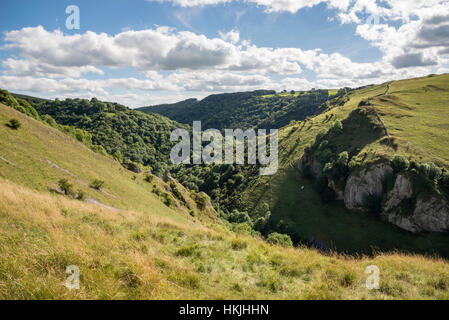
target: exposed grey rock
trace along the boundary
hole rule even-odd
[[[394,172],[389,163],[379,163],[351,173],[347,181],[344,194],[344,200],[346,207],[350,210],[361,210],[366,211],[366,199],[369,195],[382,196],[383,192],[383,181]]]
[[[449,203],[440,197],[431,197],[430,199],[426,199],[423,197],[419,197],[416,203],[416,207],[412,218],[422,229],[426,231],[441,232],[445,232],[449,231]]]
[[[408,178],[404,174],[399,174],[396,179],[394,187],[392,191],[388,195],[388,197],[383,208],[383,212],[390,212],[394,210],[398,210],[398,208],[403,200],[411,199],[413,196],[413,189],[412,184]]]
[[[329,179],[328,186],[336,192],[337,200],[344,200],[345,205],[349,210],[366,211],[368,210],[366,201],[368,196],[376,196],[384,200],[382,206],[382,217],[387,221],[405,230],[412,232],[449,232],[449,202],[442,196],[433,191],[425,192],[418,194],[414,191],[412,180],[404,173],[397,175],[393,189],[387,195],[384,189],[384,182],[389,176],[393,174],[393,170],[389,162],[384,162],[371,165],[365,168],[356,170],[349,175],[344,188],[337,182]],[[317,160],[311,156],[305,156],[297,164],[298,170],[304,170],[305,166],[309,166],[311,175],[318,177],[321,173],[321,167]]]
[[[413,232],[420,232],[424,231],[437,232],[449,232],[449,204],[444,199],[435,197],[429,197],[419,196],[416,202],[415,210],[412,215],[404,216],[406,215],[401,214],[400,210],[384,214],[389,222],[392,223],[405,230]]]
[[[124,166],[129,170],[133,172],[138,174],[142,172],[143,171],[141,167],[137,163],[129,162],[127,163],[125,163]]]

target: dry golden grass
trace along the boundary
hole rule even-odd
[[[180,224],[164,217],[156,217],[133,211],[115,211],[56,195],[39,193],[0,179],[0,241],[2,248],[0,255],[0,299],[230,299],[234,298],[253,299],[449,299],[449,264],[443,260],[396,254],[382,254],[372,258],[365,257],[357,258],[333,254],[328,256],[305,248],[287,249],[270,245],[246,235],[236,235],[219,227],[206,227],[201,224],[193,225]],[[66,278],[65,267],[76,264],[81,270],[81,290],[70,291],[63,285]],[[372,291],[366,290],[365,283],[367,276],[364,272],[368,265],[377,265],[381,271],[381,289]],[[235,246],[237,240],[246,244]]]

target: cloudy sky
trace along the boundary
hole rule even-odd
[[[313,88],[327,88],[352,87],[433,73],[449,73],[449,0],[184,0],[15,0],[0,2],[0,88],[41,97],[97,97],[102,100],[115,101],[133,107],[173,102],[192,97],[201,98],[213,93],[268,89],[305,90]],[[80,11],[80,29],[69,30],[66,25],[68,5],[77,5]]]

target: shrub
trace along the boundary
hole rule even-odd
[[[365,106],[369,106],[372,104],[368,101],[370,100],[364,100],[360,101],[360,102],[358,106],[361,107]]]
[[[437,166],[434,163],[430,162],[432,163],[428,163],[428,178],[432,181],[438,181],[440,178],[442,174],[442,169]]]
[[[15,119],[11,119],[7,125],[10,128],[14,130],[18,130],[21,126],[21,124],[19,120]]]
[[[242,234],[253,235],[253,231],[254,232],[250,225],[247,223],[238,223],[240,224],[233,223],[235,224],[231,224],[232,228],[232,232],[233,231],[237,234]]]
[[[440,180],[440,184],[444,187],[449,189],[449,172],[445,171],[446,172],[443,172],[441,177]]]
[[[400,155],[395,155],[391,162],[393,169],[395,173],[399,173],[404,171],[407,170],[410,164],[409,162],[404,156]]]
[[[190,246],[185,246],[177,250],[175,254],[177,256],[186,257],[195,256],[199,256],[201,252],[197,251],[197,247],[193,245]]]
[[[113,154],[113,156],[112,154],[113,158],[120,162],[123,162],[124,158],[120,150],[116,150]]]
[[[349,156],[348,152],[344,151],[338,155],[338,158],[334,161],[326,163],[325,168],[324,166],[323,172],[325,175],[334,179],[339,180],[341,179],[344,180],[346,179],[349,172],[348,162],[349,158]]]
[[[58,185],[62,192],[66,195],[73,195],[73,185],[66,179],[61,179],[58,181]]]
[[[155,185],[152,191],[155,195],[160,196],[162,195],[162,191],[156,186]]]
[[[131,288],[137,288],[140,284],[141,286],[141,280],[137,274],[133,271],[130,269],[128,268],[122,272],[120,276],[120,280],[122,280],[126,286],[127,286]]]
[[[252,221],[247,212],[240,212],[236,209],[229,215],[227,220],[232,223],[248,223],[248,225],[252,225]]]
[[[208,200],[208,199],[207,195],[203,193],[196,194],[195,201],[197,205],[200,210],[204,210],[206,207]]]
[[[90,187],[94,189],[101,190],[102,187],[104,186],[105,182],[101,180],[97,179],[96,179],[91,182]]]
[[[242,239],[235,239],[231,241],[231,246],[233,250],[239,250],[246,249],[248,245],[246,241]]]
[[[417,170],[419,169],[419,165],[415,160],[411,160],[410,162],[409,169],[412,170],[414,169]]]
[[[166,206],[169,207],[173,204],[173,200],[172,199],[168,193],[164,193],[163,196],[163,201]]]
[[[169,184],[172,191],[172,192],[176,198],[180,200],[183,204],[186,204],[186,201],[183,196],[181,192],[173,181],[171,181],[170,184]]]
[[[144,179],[146,182],[151,183],[152,183],[153,179],[154,181],[154,176],[149,174],[147,174]]]
[[[268,235],[267,240],[268,243],[278,245],[289,248],[293,247],[293,244],[291,239],[289,235],[277,233],[278,232],[275,232]]]
[[[343,125],[341,121],[339,120],[337,120],[333,125],[331,129],[331,133],[335,134],[339,134],[343,132]]]
[[[244,179],[244,176],[242,174],[238,174],[234,176],[235,185],[237,186],[243,183]]]
[[[79,189],[77,192],[76,197],[77,200],[84,201],[86,196],[85,195],[84,191],[83,191]]]

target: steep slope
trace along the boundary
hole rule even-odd
[[[188,100],[170,105],[165,105],[141,108],[137,110],[149,113],[158,113],[168,117],[178,122],[191,125],[193,121],[202,121],[202,125],[204,129],[214,128],[219,130],[236,128],[245,129],[251,128],[270,129],[280,128],[289,124],[291,120],[302,120],[309,116],[317,114],[321,105],[329,99],[330,94],[336,95],[334,92],[330,93],[326,90],[318,90],[307,92],[281,93],[277,94],[273,91],[260,90],[252,92],[233,93],[212,95],[200,101]]]
[[[296,241],[348,252],[370,252],[372,247],[383,250],[399,249],[415,252],[436,252],[449,257],[447,234],[425,233],[414,235],[383,221],[387,220],[406,230],[406,222],[403,218],[395,220],[386,216],[386,204],[393,201],[389,193],[395,183],[398,174],[387,175],[378,182],[370,181],[367,175],[360,176],[360,172],[378,163],[393,167],[391,160],[397,155],[403,156],[418,167],[416,175],[421,177],[413,181],[414,193],[400,206],[404,206],[425,196],[445,201],[446,197],[443,176],[448,167],[449,133],[446,129],[449,112],[447,105],[449,90],[449,75],[442,75],[401,81],[363,88],[349,93],[343,105],[329,103],[329,110],[307,121],[298,122],[281,130],[280,157],[281,168],[276,176],[262,177],[249,186],[242,196],[242,201],[249,204],[249,212],[256,211],[263,201],[269,204],[272,214],[269,224],[264,231],[279,230],[291,234]],[[433,182],[419,174],[421,166],[425,172],[429,161],[442,168],[440,180]],[[339,171],[338,160],[343,151],[348,153],[343,170]],[[362,206],[355,207],[350,204],[357,198],[362,198]],[[406,171],[399,174],[414,174],[410,166]],[[364,201],[372,195],[371,205]],[[335,197],[345,201],[332,201]],[[435,204],[436,213],[441,212]],[[404,216],[413,214],[405,211]]]
[[[229,231],[214,217],[214,213],[199,210],[182,187],[178,186],[191,209],[189,214],[185,205],[175,199],[170,207],[152,191],[157,188],[170,194],[174,184],[167,185],[156,177],[150,182],[144,181],[142,174],[134,174],[124,169],[115,161],[93,152],[77,141],[50,127],[6,106],[0,105],[0,244],[0,299],[187,299],[192,298],[225,299],[237,298],[336,299],[361,298],[366,299],[425,298],[448,299],[449,264],[441,260],[395,254],[359,259],[337,256],[327,256],[304,248],[290,249],[270,245],[241,231]],[[64,177],[97,201],[91,204],[58,194],[55,181]],[[365,270],[368,265],[377,265],[382,273],[380,290],[368,291],[365,286],[366,277]],[[67,278],[66,267],[76,265],[80,271],[80,289],[70,291],[64,285]],[[102,178],[105,182],[104,191],[88,188],[84,183],[96,178]],[[13,117],[23,125],[16,131],[4,125]]]
[[[72,126],[85,131],[91,135],[93,144],[101,146],[107,154],[114,155],[119,161],[129,160],[151,167],[154,172],[161,176],[170,164],[169,157],[171,148],[173,144],[170,140],[170,134],[174,129],[187,127],[157,114],[145,114],[115,103],[102,102],[96,99],[87,100],[83,99],[49,100],[40,100],[29,97],[23,97],[32,103],[40,116],[50,116],[60,125]]]

